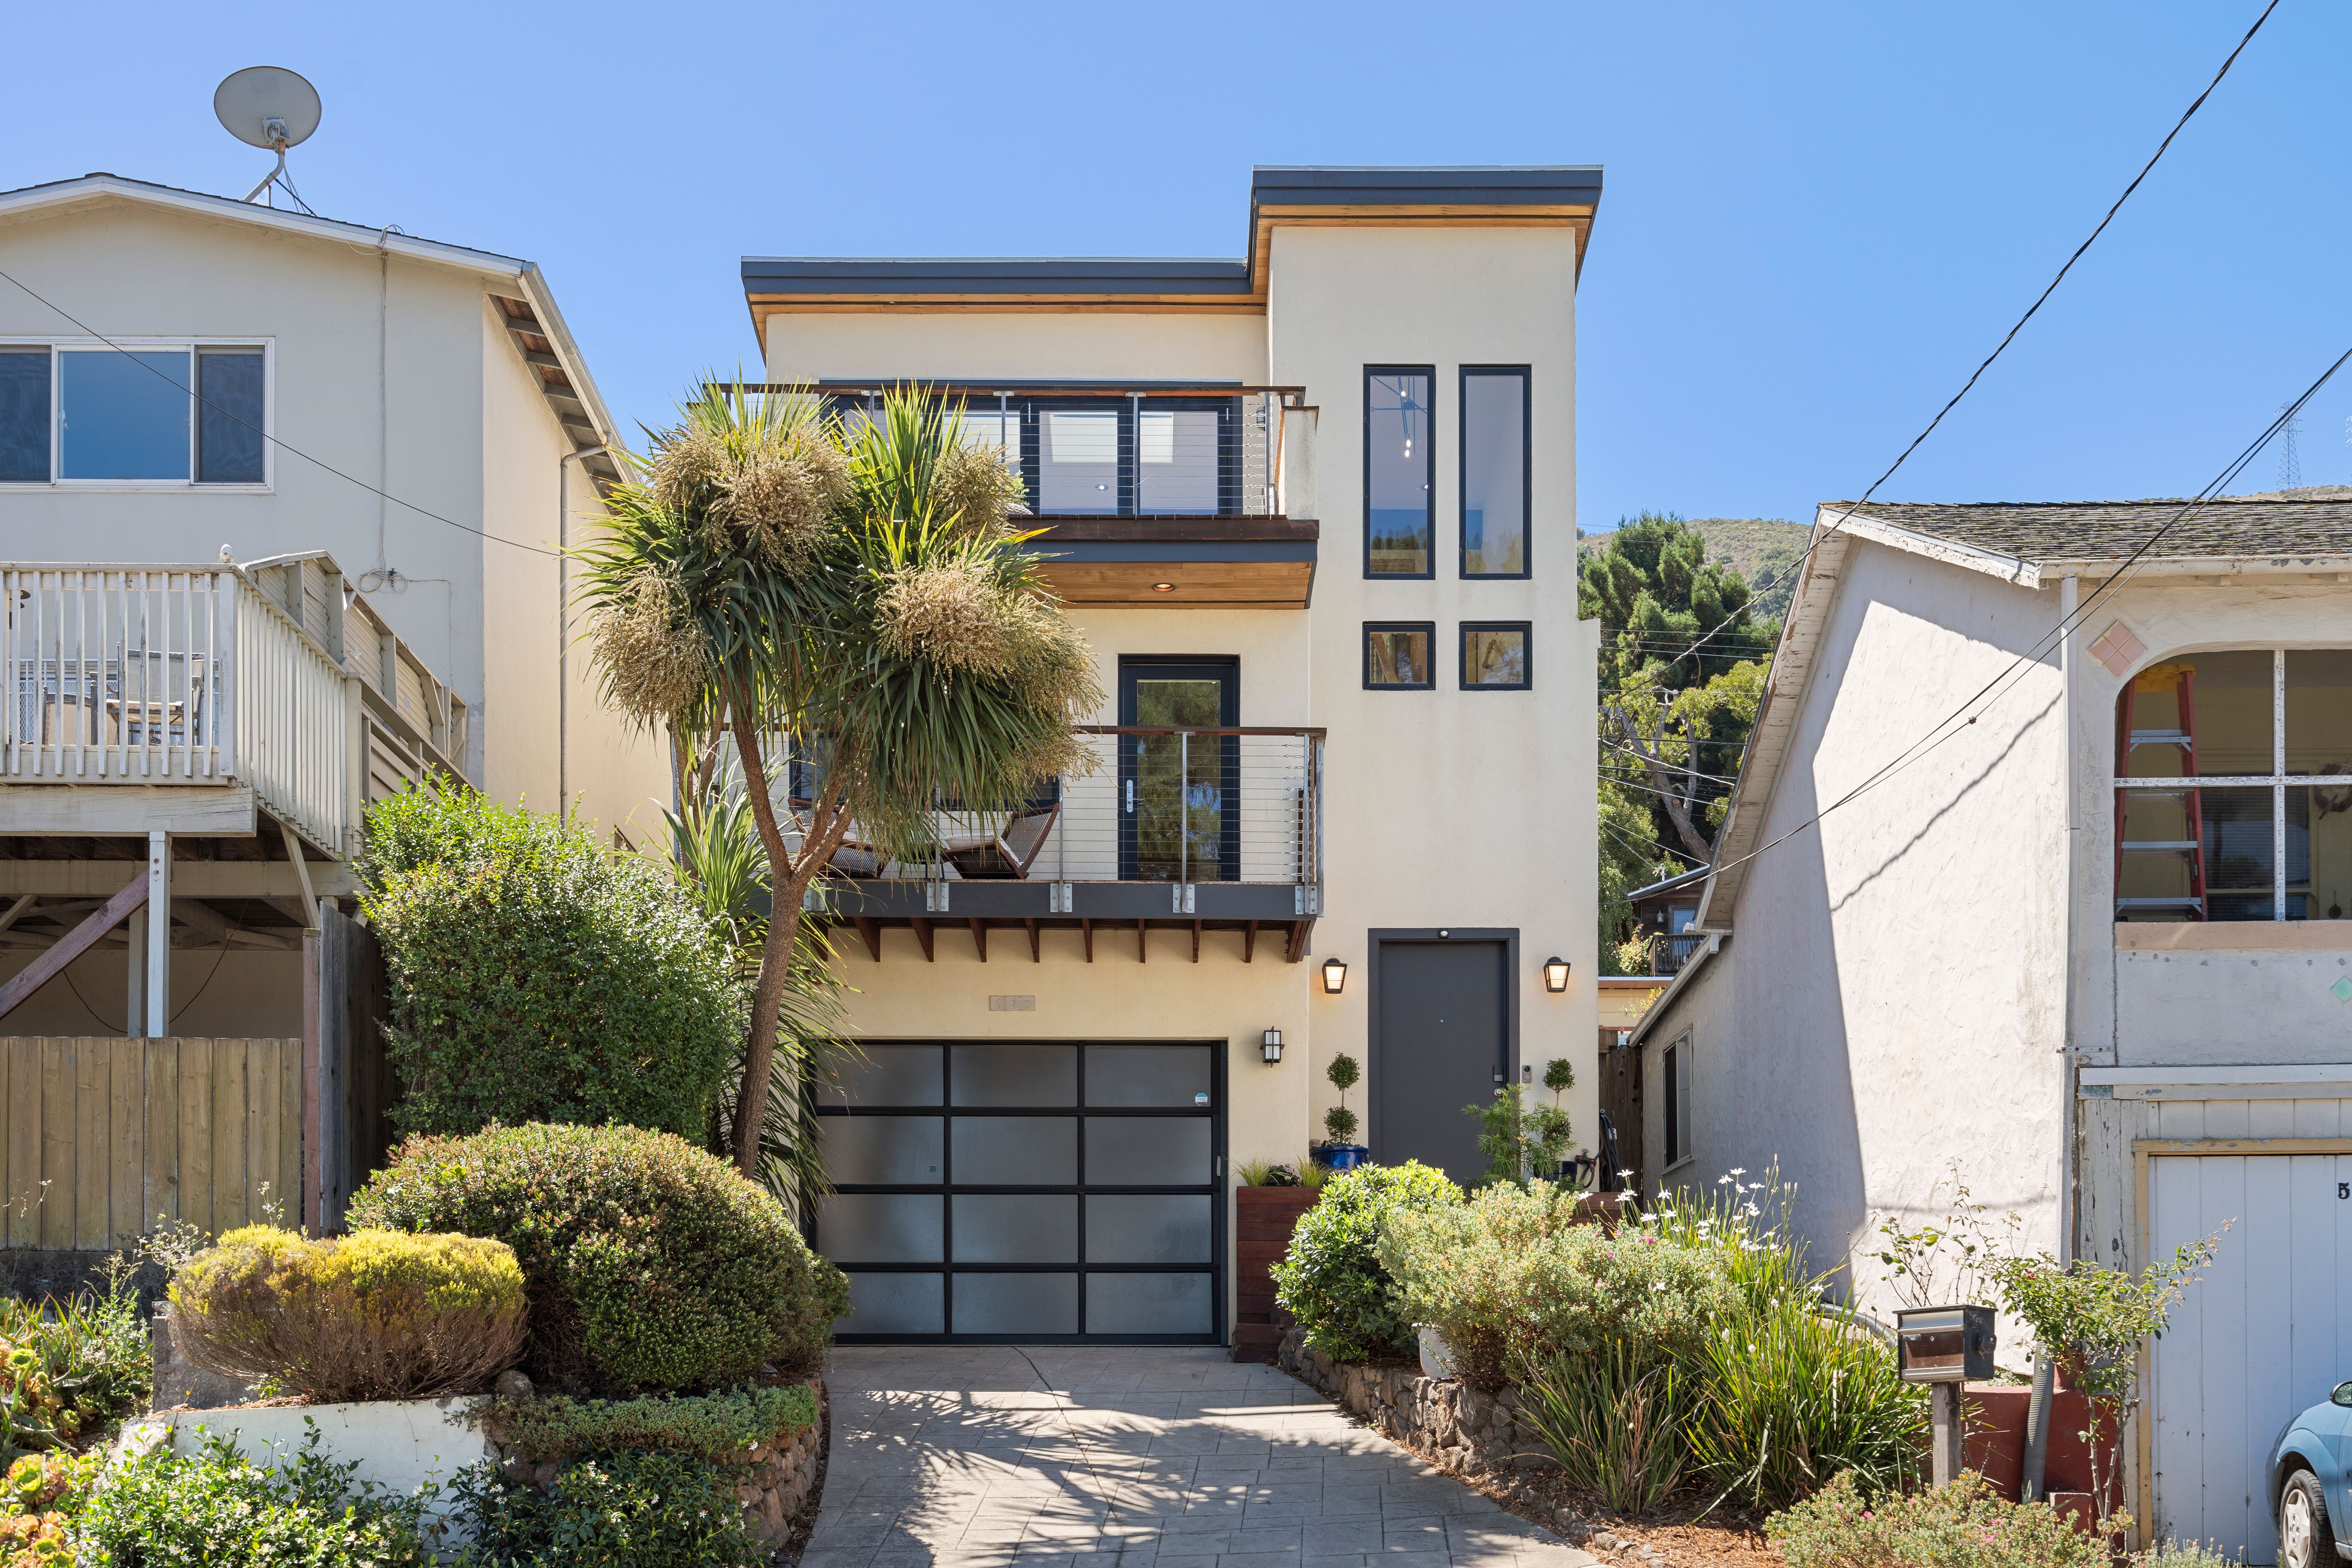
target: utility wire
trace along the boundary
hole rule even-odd
[[[272,445],[377,497],[419,515],[488,541],[554,560],[562,553],[504,538],[407,501],[381,489],[289,444],[185,386],[137,353],[110,340],[5,270],[0,270],[0,279],[5,280],[92,338],[163,380],[202,405],[247,428]]]
[[[2053,293],[2058,286],[2114,219],[2122,206],[2139,187],[2183,129],[2212,94],[2281,1],[2271,0],[2202,90],[2183,112],[2179,121],[2086,238],[2073,252],[2042,292],[1959,389],[1859,499],[1847,506],[1833,523],[1817,530],[1790,570],[1801,571],[1821,542],[1835,531],[1875,494],[1969,392]],[[1701,637],[1702,642],[1738,617],[1738,611]],[[1671,668],[1679,658],[1664,667]]]
[[[2027,666],[2039,663],[2042,656],[2079,627],[2095,607],[2111,599],[2159,541],[2182,521],[2204,508],[2231,483],[2347,362],[2352,362],[2352,349],[2347,349],[2297,398],[2284,408],[2226,468],[2147,538],[2116,571],[2052,629],[1901,752],[1840,797],[1769,842],[1714,869],[1727,869],[1742,865],[1812,826],[1832,812],[1894,776],[1974,723],[1998,697],[2014,686]]]

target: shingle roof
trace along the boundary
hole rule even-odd
[[[1962,546],[2035,563],[2118,560],[2129,556],[2157,532],[2163,533],[2147,559],[2262,558],[2352,555],[2352,500],[2226,499],[2194,506],[2185,499],[2108,502],[1939,504],[1873,502],[1858,509],[1845,501],[1826,504],[1824,518],[1843,512]]]

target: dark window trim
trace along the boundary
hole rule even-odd
[[[1506,1001],[1504,1059],[1498,1064],[1507,1082],[1517,1081],[1521,1072],[1520,928],[1372,928],[1367,931],[1367,1004],[1365,1080],[1368,1087],[1364,1134],[1368,1140],[1377,1135],[1382,1106],[1381,1073],[1381,997],[1384,950],[1390,944],[1443,945],[1467,942],[1500,942],[1505,946]]]
[[[1160,1186],[1085,1183],[1085,1139],[1077,1142],[1078,1184],[958,1185],[954,1181],[952,1127],[942,1126],[941,1182],[918,1184],[843,1184],[839,1193],[940,1197],[941,1208],[941,1260],[842,1264],[846,1272],[942,1275],[942,1322],[954,1323],[954,1280],[957,1274],[1068,1273],[1079,1277],[1077,1333],[841,1334],[839,1342],[887,1344],[1022,1343],[1218,1344],[1225,1342],[1225,1282],[1230,1236],[1226,1204],[1220,1201],[1227,1148],[1228,1040],[1198,1038],[1027,1038],[942,1037],[876,1040],[871,1044],[938,1049],[940,1053],[940,1102],[934,1104],[856,1106],[819,1103],[811,1093],[808,1107],[816,1116],[905,1115],[953,1119],[1052,1116],[1208,1120],[1211,1125],[1211,1183]],[[1087,1261],[1085,1199],[1122,1194],[1210,1197],[1210,1256],[1206,1262],[1131,1264]],[[1039,1265],[953,1261],[953,1194],[1074,1195],[1080,1204],[1071,1260]],[[1207,1334],[1136,1335],[1087,1332],[1085,1276],[1094,1273],[1201,1274],[1210,1277],[1211,1328]],[[1086,1065],[1087,1046],[1190,1047],[1208,1049],[1211,1067],[1210,1106],[1093,1107],[1087,1105]],[[961,1106],[954,1103],[953,1047],[970,1045],[1043,1045],[1072,1047],[1076,1053],[1074,1104],[1052,1106]],[[814,1246],[816,1216],[809,1212],[803,1234]]]
[[[1467,691],[1509,692],[1531,690],[1533,669],[1532,623],[1526,621],[1466,621],[1459,624],[1457,638],[1458,682],[1460,689]],[[1473,631],[1505,631],[1518,630],[1523,636],[1523,679],[1512,684],[1472,682],[1467,642]]]
[[[1460,366],[1457,380],[1459,412],[1457,422],[1457,576],[1471,581],[1526,580],[1532,577],[1533,510],[1532,481],[1532,383],[1531,365],[1466,365]],[[1492,376],[1516,375],[1522,384],[1522,571],[1516,573],[1471,573],[1466,566],[1467,520],[1468,381],[1473,375]]]
[[[1362,574],[1366,580],[1401,582],[1434,580],[1437,555],[1434,454],[1437,422],[1435,366],[1432,364],[1366,364],[1360,384],[1360,432],[1361,482]],[[1417,374],[1426,376],[1430,391],[1430,434],[1425,456],[1429,570],[1419,574],[1374,573],[1370,565],[1371,506],[1370,457],[1370,381],[1376,375]]]
[[[1362,686],[1364,690],[1386,692],[1432,690],[1435,689],[1439,647],[1435,636],[1435,621],[1367,621],[1362,624],[1360,652]],[[1372,679],[1372,661],[1370,652],[1370,637],[1376,631],[1426,631],[1429,640],[1430,678],[1426,682],[1406,684],[1391,681],[1375,683]]]

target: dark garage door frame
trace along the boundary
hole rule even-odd
[[[1517,1079],[1520,1067],[1519,931],[1517,928],[1375,928],[1368,931],[1367,1058],[1365,1076],[1368,1083],[1368,1131],[1381,1128],[1383,1109],[1381,1020],[1383,952],[1388,945],[1447,945],[1455,943],[1500,942],[1505,948],[1505,1006],[1506,1059],[1503,1065],[1507,1079]],[[1375,1148],[1374,1159],[1382,1158]]]
[[[1119,1184],[967,1185],[954,1183],[951,1163],[940,1184],[910,1186],[840,1184],[839,1193],[936,1194],[941,1198],[947,1251],[952,1248],[951,1194],[1070,1194],[1079,1198],[1075,1261],[1042,1264],[992,1263],[966,1268],[955,1264],[852,1262],[841,1266],[853,1273],[945,1273],[948,1321],[952,1322],[954,1279],[960,1274],[1077,1274],[1079,1333],[841,1333],[841,1343],[917,1344],[1223,1344],[1226,1333],[1227,1218],[1223,1191],[1227,1134],[1227,1040],[1193,1038],[1028,1038],[923,1037],[870,1040],[868,1045],[942,1048],[943,1064],[951,1073],[952,1047],[996,1045],[1068,1046],[1077,1052],[1075,1103],[1038,1107],[954,1104],[951,1081],[943,1079],[940,1104],[908,1106],[812,1107],[822,1119],[851,1113],[940,1118],[944,1156],[951,1162],[954,1118],[1070,1117],[1080,1123],[1076,1147],[1084,1176],[1086,1121],[1200,1116],[1192,1108],[1090,1107],[1087,1104],[1085,1069],[1087,1046],[1177,1046],[1207,1047],[1210,1068],[1211,1176],[1205,1184],[1139,1187]],[[1210,1258],[1205,1265],[1087,1263],[1085,1199],[1131,1193],[1210,1195]],[[1210,1331],[1201,1334],[1114,1334],[1085,1332],[1086,1277],[1102,1273],[1206,1273],[1210,1279]],[[816,1244],[814,1218],[808,1238]]]

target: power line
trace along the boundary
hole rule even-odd
[[[2079,627],[2095,607],[2112,598],[2157,543],[2181,521],[2208,504],[2231,482],[2347,362],[2352,362],[2352,349],[2347,349],[2297,398],[2283,410],[2227,467],[2136,548],[2124,563],[2053,628],[1901,752],[1840,797],[1769,842],[1713,870],[1727,869],[1746,863],[1819,823],[1831,813],[1889,779],[1973,724],[1992,701],[2014,686],[2021,672]],[[1984,709],[1969,713],[1982,702]]]
[[[181,384],[141,355],[110,340],[5,271],[0,269],[0,279],[5,280],[92,338],[190,396],[194,401],[247,428],[272,445],[377,497],[419,515],[488,541],[555,560],[561,553],[506,539],[407,501],[381,489],[289,444]]]
[[[1957,392],[1859,499],[1846,507],[1835,522],[1817,530],[1790,570],[1801,571],[1818,545],[1870,500],[1952,411],[2035,315],[2151,172],[2182,130],[2212,94],[2281,1],[2271,0],[2213,76],[2087,237],[2073,252],[2042,291]],[[1744,605],[1713,630],[1719,630],[1746,610]]]

